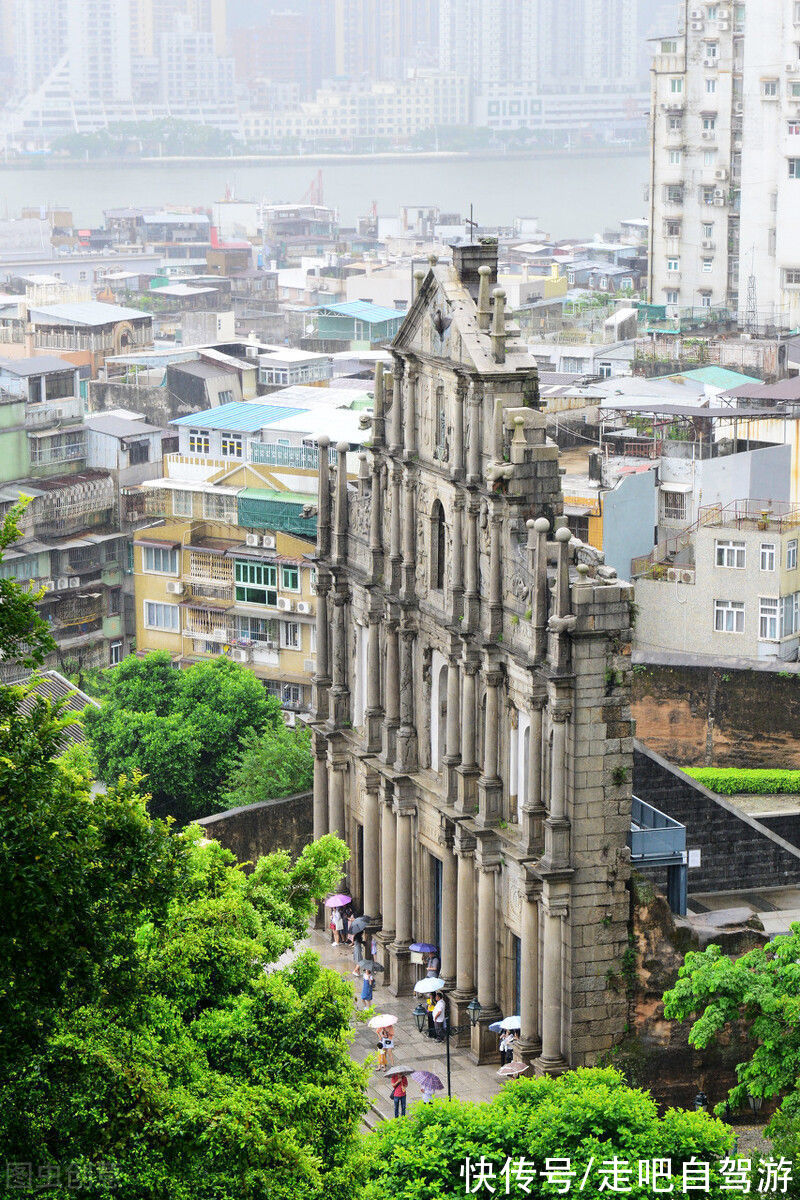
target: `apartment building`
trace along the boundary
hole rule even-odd
[[[795,327],[800,317],[800,231],[796,217],[800,188],[800,4],[795,0],[774,0],[768,6],[754,2],[706,3],[683,0],[683,32],[658,42],[651,75],[650,301],[665,306],[668,317],[692,309],[730,310],[750,332]]]
[[[786,504],[753,500],[706,508],[684,551],[671,563],[656,564],[636,584],[636,598],[640,609],[635,636],[636,648],[642,651],[668,651],[738,659],[797,661],[800,642],[800,570],[798,566],[798,542],[800,538],[800,508]]]

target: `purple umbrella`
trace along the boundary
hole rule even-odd
[[[350,903],[352,898],[348,895],[344,894],[336,894],[327,898],[325,902],[325,907],[332,908],[340,908]]]
[[[444,1086],[442,1082],[438,1076],[431,1072],[423,1070],[419,1070],[412,1073],[411,1078],[415,1081],[419,1083],[422,1088],[428,1091],[432,1091],[443,1090]]]
[[[434,953],[438,948],[430,943],[416,942],[409,946],[410,951],[420,953]]]

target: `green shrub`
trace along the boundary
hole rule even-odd
[[[743,794],[761,794],[800,793],[800,770],[768,769],[708,768],[688,768],[685,773],[710,790],[722,795]]]

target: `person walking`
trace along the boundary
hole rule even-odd
[[[374,977],[371,971],[367,968],[364,973],[359,1004],[360,1008],[365,1009],[371,1005],[373,997]]]
[[[391,1081],[393,1085],[391,1095],[394,1102],[394,1117],[397,1118],[401,1115],[406,1116],[406,1100],[408,1081],[406,1075],[391,1075]]]
[[[387,1064],[387,1056],[384,1044],[385,1030],[383,1029],[377,1029],[377,1036],[378,1064],[379,1068],[385,1071]]]
[[[420,1084],[423,1103],[429,1103],[433,1100],[434,1091],[428,1086],[424,1084]]]
[[[440,960],[438,950],[428,954],[426,961],[426,978],[437,978],[440,970]]]
[[[512,1031],[504,1031],[501,1036],[499,1045],[501,1066],[512,1061],[513,1051],[514,1035]]]
[[[330,928],[332,940],[332,945],[337,945],[337,919],[339,910],[334,907],[331,911]]]
[[[382,1045],[385,1056],[385,1062],[390,1066],[394,1064],[393,1051],[394,1047],[393,1032],[393,1027],[387,1027],[383,1032]]]
[[[350,937],[353,949],[352,950],[355,967],[352,973],[356,977],[360,975],[360,965],[364,958],[364,954],[363,933],[357,933]]]
[[[434,1038],[436,1034],[433,1015],[435,1006],[435,1000],[433,994],[428,994],[426,1003],[427,1011],[427,1036],[430,1038]]]
[[[445,1039],[445,1031],[446,1009],[443,993],[436,991],[436,1001],[433,1012],[433,1020],[436,1040],[441,1041]]]
[[[337,944],[341,944],[345,942],[344,929],[344,917],[341,909],[336,909],[335,912],[334,924],[335,930],[335,940]]]

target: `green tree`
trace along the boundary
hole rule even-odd
[[[664,995],[664,1013],[670,1019],[693,1020],[688,1042],[701,1049],[727,1036],[733,1024],[743,1023],[752,1042],[752,1056],[737,1066],[738,1081],[727,1099],[734,1106],[748,1107],[748,1095],[764,1098],[784,1097],[781,1109],[767,1130],[776,1137],[776,1147],[789,1157],[800,1158],[800,957],[800,923],[794,923],[790,935],[783,935],[732,960],[715,944],[702,951],[687,954],[674,987]],[[724,1100],[716,1109],[724,1109]]]
[[[41,664],[47,654],[57,649],[46,622],[37,613],[36,602],[41,593],[29,587],[24,587],[14,578],[0,578],[0,609],[2,613],[0,624],[0,663],[16,661],[23,667],[30,668]],[[20,537],[19,522],[29,501],[27,497],[8,511],[0,528],[0,563],[4,558],[4,551]]]
[[[631,1165],[626,1194],[636,1199],[653,1196],[653,1188],[639,1185],[638,1163],[670,1158],[674,1191],[680,1194],[683,1164],[693,1157],[711,1163],[710,1188],[702,1194],[718,1198],[730,1194],[721,1190],[717,1164],[733,1147],[733,1134],[727,1126],[703,1113],[669,1110],[660,1119],[656,1105],[647,1092],[628,1088],[619,1072],[609,1069],[594,1069],[509,1083],[487,1104],[443,1100],[415,1107],[407,1120],[383,1123],[367,1143],[369,1181],[362,1194],[365,1200],[448,1200],[465,1195],[464,1165],[468,1159],[475,1165],[483,1158],[495,1175],[490,1181],[497,1195],[506,1194],[502,1169],[509,1158],[514,1165],[522,1156],[536,1167],[527,1194],[533,1197],[555,1196],[565,1190],[539,1175],[548,1159],[568,1159],[576,1177],[570,1180],[570,1191],[575,1193],[588,1167],[590,1176],[584,1195],[601,1195],[602,1165],[616,1157]],[[510,1194],[521,1197],[527,1193],[512,1178]]]
[[[310,730],[304,726],[291,727],[281,725],[263,735],[251,730],[243,736],[238,758],[221,799],[227,807],[245,806],[307,790],[312,786],[314,765]]]
[[[179,671],[173,667],[169,655],[161,651],[139,659],[131,657],[107,673],[102,708],[87,708],[84,718],[87,737],[95,757],[100,778],[108,782],[137,770],[146,775],[152,813],[188,820],[223,808],[222,791],[236,765],[241,738],[254,731],[266,739],[272,732],[279,738],[284,725],[279,704],[248,669],[223,657]]]

